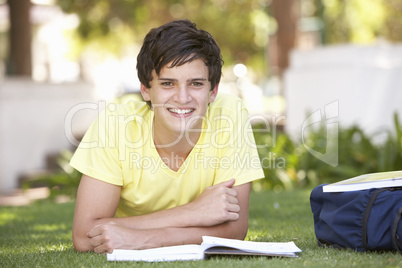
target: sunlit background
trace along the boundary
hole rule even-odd
[[[346,127],[357,125],[368,135],[379,132],[372,144],[387,141],[386,132],[395,130],[394,114],[402,113],[402,74],[402,0],[191,0],[128,0],[124,1],[112,0],[10,0],[0,0],[0,193],[9,193],[21,186],[21,181],[48,174],[62,165],[63,172],[73,172],[64,164],[60,164],[60,154],[71,152],[104,103],[122,102],[139,97],[139,83],[136,73],[136,57],[145,34],[152,28],[174,19],[188,18],[212,34],[220,45],[225,63],[220,91],[238,95],[243,99],[257,127],[263,124],[271,139],[278,140],[277,132],[299,141],[303,138],[304,130],[315,122],[306,123],[317,110],[320,115],[318,120],[325,125],[327,121]],[[268,170],[265,174],[277,178],[277,183],[267,182],[255,188],[269,187],[288,188],[294,185],[317,182],[317,177],[326,175],[291,160],[303,156],[298,149],[290,159],[276,142],[261,141],[273,150],[276,158],[284,157],[286,163],[272,174]],[[351,170],[339,152],[332,168],[342,168],[341,176],[352,175],[362,166],[357,165]],[[360,165],[367,165],[373,169],[402,169],[399,163],[380,168],[366,161]],[[402,157],[402,141],[397,139],[401,151],[396,154]],[[322,158],[322,165],[330,165]]]

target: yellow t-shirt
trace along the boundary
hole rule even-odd
[[[133,101],[123,105],[110,104],[99,116],[88,130],[69,164],[80,172],[89,176],[111,184],[122,186],[120,201],[116,213],[116,217],[143,215],[189,203],[202,193],[208,187],[235,178],[235,185],[240,185],[264,177],[250,124],[248,120],[248,113],[241,100],[235,96],[220,94],[214,102],[210,104],[203,121],[203,126],[199,140],[177,172],[169,168],[160,157],[155,147],[151,133],[154,113],[145,102]]]

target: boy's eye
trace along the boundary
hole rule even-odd
[[[162,82],[161,85],[164,86],[171,86],[174,84],[171,82]]]
[[[191,85],[194,86],[198,87],[203,85],[203,83],[201,82],[192,82]]]

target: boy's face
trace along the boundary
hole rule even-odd
[[[209,104],[214,101],[218,90],[218,84],[212,91],[210,81],[208,81],[208,69],[202,59],[197,59],[183,65],[170,68],[166,66],[162,68],[159,77],[153,70],[153,80],[150,82],[151,88],[147,88],[141,84],[141,92],[145,101],[150,101],[155,112],[154,125],[156,131],[163,131],[167,134],[184,134],[184,131],[192,129],[200,129],[202,126],[202,119],[206,112]]]

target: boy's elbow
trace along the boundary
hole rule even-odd
[[[86,237],[80,237],[76,235],[75,236],[73,232],[72,240],[74,248],[77,252],[84,252],[93,251],[93,250],[89,243],[89,239]]]
[[[235,234],[235,239],[244,240],[246,238],[248,230],[248,224],[244,225],[246,226],[241,226]]]
[[[247,223],[237,224],[232,224],[230,227],[229,231],[226,236],[228,237],[226,238],[234,239],[243,240],[246,238],[248,230],[248,221]]]

